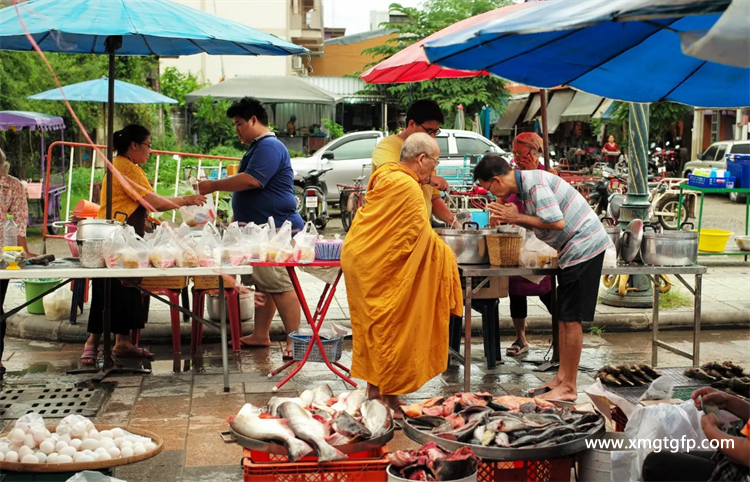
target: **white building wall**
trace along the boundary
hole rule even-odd
[[[183,72],[192,72],[202,80],[210,84],[218,83],[223,74],[228,78],[237,76],[258,75],[287,75],[291,73],[291,61],[290,57],[256,56],[211,56],[206,53],[170,59],[161,59],[161,69],[172,66]],[[289,41],[289,0],[172,0],[181,4],[241,23]]]

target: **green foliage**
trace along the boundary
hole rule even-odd
[[[685,105],[669,102],[658,102],[650,104],[649,115],[649,139],[657,143],[667,132],[671,132],[684,117],[692,112],[691,108]],[[623,139],[622,130],[623,123],[627,130],[629,119],[629,111],[630,103],[617,101],[612,110],[612,119],[605,121],[598,119],[593,119],[590,124],[596,133],[604,123],[608,134],[614,134],[618,143],[625,149],[628,145],[628,138]]]
[[[344,135],[344,131],[343,127],[334,121],[326,118],[322,119],[323,127],[328,133],[329,138],[333,140],[340,137]]]
[[[161,75],[160,80],[162,94],[174,99],[178,101],[178,107],[185,107],[186,103],[186,95],[202,88],[208,84],[200,82],[194,74],[190,73],[182,73],[174,67],[167,67]]]
[[[202,97],[195,105],[197,110],[194,115],[194,127],[198,137],[198,146],[202,148],[205,152],[219,145],[230,145],[235,137],[234,127],[231,121],[226,115],[227,110],[231,106],[231,102],[223,99],[214,100],[212,97]]]
[[[409,84],[398,84],[383,86],[369,84],[364,91],[368,93],[381,93],[382,89],[391,97],[397,100],[402,108],[407,109],[412,100],[429,98],[436,101],[445,112],[449,113],[446,126],[450,120],[451,114],[459,104],[464,105],[467,118],[480,112],[483,106],[488,105],[502,113],[508,94],[504,81],[498,77],[484,76],[474,78],[454,79],[442,79]],[[412,44],[440,30],[461,20],[510,4],[511,0],[428,0],[422,8],[405,7],[396,3],[390,5],[390,13],[402,13],[409,19],[403,23],[385,23],[380,26],[397,33],[395,37],[389,40],[383,45],[365,49],[362,53],[373,57],[374,61],[367,68],[388,58]]]
[[[692,297],[685,296],[685,295],[673,288],[668,292],[660,294],[659,305],[659,309],[675,309],[683,307],[693,307],[693,301]]]
[[[597,335],[600,336],[605,333],[605,329],[602,327],[596,325],[592,325],[589,329],[589,333],[593,335]]]

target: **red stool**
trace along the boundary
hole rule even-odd
[[[235,352],[240,352],[241,348],[240,340],[241,336],[241,324],[239,298],[240,293],[239,289],[232,287],[224,290],[227,300],[226,307],[227,305],[232,350]],[[193,313],[202,318],[205,307],[205,297],[208,295],[219,295],[219,289],[200,289],[192,288],[193,302]],[[195,352],[202,339],[203,328],[203,324],[195,320],[192,321],[191,342],[191,351]]]
[[[173,307],[170,307],[171,323],[171,327],[173,342],[173,353],[177,354],[181,353],[181,346],[180,323],[181,313]],[[172,304],[180,305],[181,289],[155,288],[151,288],[150,291],[154,294],[165,295]],[[131,343],[138,346],[140,330],[133,330],[131,333]],[[143,297],[147,297],[150,295],[142,294]]]

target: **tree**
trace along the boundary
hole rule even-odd
[[[681,104],[663,101],[650,104],[649,115],[649,137],[650,141],[659,143],[667,133],[674,133],[676,126],[684,117],[692,112],[691,107]],[[617,138],[626,137],[618,141],[622,147],[627,147],[628,143],[627,136],[622,134],[623,132],[627,133],[629,118],[629,111],[630,103],[617,101],[613,106],[611,119],[603,122],[609,134],[614,134]],[[601,125],[601,120],[592,121],[592,126],[593,130],[598,131],[598,126]]]
[[[385,91],[389,96],[397,100],[402,108],[407,108],[413,99],[429,98],[436,101],[448,115],[445,123],[449,125],[458,105],[464,105],[467,118],[472,117],[486,105],[502,112],[508,96],[504,81],[498,77],[490,76],[457,79],[442,79],[406,84],[395,84],[386,86],[368,85],[366,90],[372,93]],[[405,14],[408,21],[401,23],[385,23],[380,26],[396,33],[395,37],[387,40],[385,44],[366,49],[362,53],[373,57],[375,61],[367,67],[375,65],[411,45],[440,30],[461,20],[510,4],[511,0],[428,0],[422,8],[405,7],[395,3],[390,5],[389,12]]]
[[[186,95],[190,93],[199,90],[208,84],[200,82],[196,76],[190,72],[186,74],[181,72],[175,67],[166,67],[161,75],[161,93],[178,101],[178,107],[185,107],[186,103]]]
[[[202,98],[195,103],[196,109],[194,116],[195,121],[194,130],[197,134],[198,140],[197,144],[202,148],[203,152],[207,152],[219,145],[224,145],[231,146],[236,138],[232,121],[227,117],[226,113],[232,102],[222,99],[214,100],[211,96]]]

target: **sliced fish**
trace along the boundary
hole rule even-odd
[[[350,392],[346,399],[346,411],[349,415],[353,416],[357,416],[360,410],[361,405],[367,401],[367,393],[365,389],[361,389]]]
[[[333,430],[338,433],[346,436],[352,439],[368,439],[372,437],[372,432],[364,425],[355,419],[347,412],[341,412],[334,418],[332,426]]]
[[[362,421],[372,434],[372,438],[376,438],[386,433],[393,426],[393,419],[392,410],[378,400],[371,400],[364,403],[360,406],[360,411],[362,415]]]

